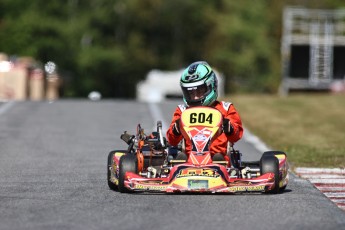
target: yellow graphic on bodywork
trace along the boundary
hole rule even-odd
[[[220,127],[222,120],[222,114],[218,110],[211,108],[200,107],[191,108],[186,110],[182,113],[181,118],[183,129],[189,138],[192,142],[194,146],[194,151],[199,152],[203,152],[205,149],[205,147],[214,136],[216,136],[217,132],[220,132]]]
[[[126,154],[122,152],[117,152],[113,155],[115,155],[115,157],[119,158],[124,155]]]
[[[177,178],[186,177],[196,176],[209,177],[215,178],[220,176],[216,171],[216,170],[208,168],[188,168],[180,170],[180,173],[176,176]]]
[[[188,186],[188,181],[191,180],[196,181],[200,180],[201,181],[208,181],[208,190],[213,190],[211,189],[216,188],[222,186],[227,186],[227,185],[221,177],[212,178],[208,177],[200,176],[194,176],[190,177],[183,177],[177,178],[172,182],[172,186],[178,186],[185,187],[187,190]]]
[[[116,185],[118,185],[118,179],[119,178],[115,177],[115,174],[117,169],[117,165],[115,161],[113,159],[112,169],[112,173],[110,178],[111,182],[115,184]],[[114,156],[119,159],[122,156],[126,154],[122,152],[116,152],[115,151]]]
[[[182,114],[181,119],[184,125],[189,127],[192,126],[199,126],[216,127],[218,126],[222,119],[222,117],[221,113],[217,110],[212,108],[208,108],[202,107],[203,108],[195,107],[197,108],[192,108],[185,110]]]
[[[276,154],[275,157],[278,158],[279,162],[286,159],[286,155],[284,154]]]
[[[279,164],[282,164],[280,163],[285,162],[281,165],[280,166],[279,171],[281,172],[280,176],[279,187],[281,188],[287,185],[289,179],[288,176],[288,165],[286,161],[287,158],[285,154],[276,154],[275,157],[279,160]]]

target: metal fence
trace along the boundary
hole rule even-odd
[[[282,52],[282,68],[283,77],[281,87],[281,94],[287,94],[290,90],[297,89],[308,89],[321,90],[330,89],[331,85],[334,81],[344,81],[345,77],[345,9],[333,10],[323,10],[288,7],[284,9],[283,18],[283,31],[281,52]]]

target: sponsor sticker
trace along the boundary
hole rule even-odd
[[[208,181],[206,180],[188,180],[188,188],[191,189],[208,189]]]
[[[134,189],[147,190],[165,190],[166,188],[166,186],[153,185],[149,185],[135,184],[134,187]]]
[[[236,186],[230,187],[228,188],[229,192],[244,192],[248,191],[246,192],[257,191],[264,191],[265,189],[265,185],[260,185],[256,186]]]
[[[215,169],[205,168],[185,168],[187,169],[182,169],[176,177],[177,178],[188,177],[192,176],[196,176],[209,177],[216,178],[220,176],[216,171]]]
[[[199,134],[198,134],[192,138],[194,139],[192,140],[197,141],[206,141],[208,139],[205,135]]]

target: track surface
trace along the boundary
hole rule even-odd
[[[167,229],[345,229],[345,213],[329,200],[306,180],[292,176],[286,192],[276,195],[250,194],[246,195],[179,195],[145,194],[122,194],[109,190],[106,181],[106,163],[108,152],[114,149],[123,149],[127,146],[118,138],[124,130],[134,133],[137,123],[141,123],[149,133],[156,122],[152,118],[148,104],[131,101],[112,100],[97,102],[78,100],[68,100],[51,103],[45,102],[17,102],[0,114],[0,229],[158,229],[162,230]],[[162,103],[159,107],[165,120],[169,122],[177,102]],[[250,146],[243,142],[237,145],[241,150],[252,151],[244,153],[246,159],[259,159],[260,155]],[[5,105],[0,102],[0,108]]]

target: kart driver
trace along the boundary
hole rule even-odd
[[[218,95],[217,90],[217,77],[208,63],[201,61],[195,62],[188,66],[183,72],[180,80],[180,84],[183,94],[183,98],[185,105],[178,105],[173,115],[172,121],[167,133],[167,139],[170,145],[177,146],[183,137],[179,125],[181,114],[187,107],[200,106],[208,106],[217,109],[223,116],[223,132],[211,143],[210,150],[213,160],[220,161],[226,161],[230,162],[227,152],[228,143],[233,144],[242,138],[243,132],[242,123],[240,117],[233,104],[229,102],[219,101],[217,99]],[[177,155],[176,159],[182,160],[186,160],[192,148],[188,142],[185,142],[185,154],[181,152]]]

